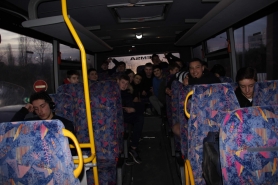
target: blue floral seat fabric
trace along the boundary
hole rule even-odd
[[[168,125],[171,126],[168,128],[171,128],[172,122],[172,107],[171,98],[172,100],[171,96],[170,96],[166,94],[166,112],[168,121]],[[167,84],[173,76],[174,75],[168,75],[166,78],[166,86]]]
[[[67,119],[73,122],[75,121],[74,115],[73,102],[73,97],[68,94],[64,93],[60,93],[58,94],[49,94],[55,104],[55,114],[62,117]]]
[[[180,89],[183,87],[183,84],[178,81],[174,80],[172,83],[171,87],[172,95],[171,102],[172,106],[171,104],[172,112],[171,110],[172,114],[172,124],[168,126],[170,126],[170,128],[174,125],[178,123],[179,123],[178,113],[179,111],[178,112],[179,101],[178,97]]]
[[[226,115],[225,119],[221,125],[220,138],[220,158],[222,171],[223,183],[226,185],[232,185],[236,184],[241,185],[277,184],[278,180],[278,173],[277,169],[278,161],[278,131],[278,106],[263,106],[261,107],[252,107],[237,109]]]
[[[179,92],[178,97],[179,102],[178,109],[178,120],[180,124],[180,131],[181,135],[180,140],[180,149],[184,157],[187,157],[188,149],[188,119],[185,114],[184,109],[184,105],[185,99],[188,93],[192,90],[193,86],[184,86],[184,84]],[[191,99],[189,99],[187,106],[187,110],[190,111],[191,101]]]
[[[258,82],[255,84],[253,100],[253,106],[257,106],[272,105],[278,105],[278,80],[272,80],[274,81]]]
[[[62,130],[64,127],[63,123],[58,120],[51,120],[47,121],[35,121],[13,122],[0,123],[0,146],[1,150],[0,161],[0,184],[19,184],[28,185],[32,184],[35,185],[66,184],[64,185],[73,184],[80,184],[79,180],[75,178],[73,174],[74,166],[69,146],[68,139],[63,135]]]
[[[203,185],[206,183],[202,177],[203,145],[203,140],[207,135],[208,131],[219,131],[221,122],[224,118],[227,111],[231,111],[240,107],[236,97],[233,89],[231,85],[226,83],[221,84],[195,85],[193,88],[194,93],[193,93],[192,97],[190,113],[190,118],[188,121],[188,158],[191,164],[194,175],[195,180],[195,184],[199,185]]]
[[[114,184],[116,181],[116,167],[117,159],[122,151],[123,142],[122,135],[124,129],[123,124],[120,91],[116,81],[99,81],[89,85],[93,124],[97,159],[98,164],[99,180],[100,184]],[[89,137],[85,107],[83,84],[67,84],[59,87],[57,92],[66,92],[72,96],[73,96],[74,106],[74,111],[76,119],[75,126],[77,138],[80,143],[85,143],[89,142]],[[93,174],[92,169],[87,171],[87,179],[89,185],[93,184]],[[83,153],[90,155],[91,153],[89,149],[82,149]]]
[[[219,78],[222,83],[233,83],[233,82],[232,78],[225,76],[220,76]]]

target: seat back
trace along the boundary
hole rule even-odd
[[[233,82],[232,78],[225,76],[220,76],[219,78],[222,83],[233,83]]]
[[[170,96],[166,94],[166,112],[169,126],[173,125],[172,124],[172,107],[171,100],[171,96]],[[173,76],[174,75],[168,75],[166,78],[166,86],[167,84]]]
[[[225,113],[224,111],[231,111],[240,107],[232,87],[229,83],[224,83],[220,84],[216,84],[196,85],[193,88],[194,93],[193,93],[192,97],[190,113],[190,118],[188,121],[188,158],[191,164],[195,179],[195,183],[199,185],[205,183],[202,177],[203,146],[203,140],[207,135],[208,131],[219,131],[221,122],[224,119]]]
[[[180,131],[181,135],[180,140],[181,144],[181,148],[180,148],[183,155],[183,156],[187,157],[188,149],[188,119],[185,115],[184,109],[184,105],[185,99],[188,93],[192,90],[193,86],[182,86],[181,90],[179,91],[178,98],[179,103],[178,108],[178,120],[180,124]],[[187,110],[190,111],[191,101],[191,99],[190,99],[187,105]]]
[[[220,157],[222,172],[223,184],[228,185],[232,185],[237,184],[241,185],[248,184],[277,184],[278,180],[278,172],[276,168],[277,167],[278,149],[278,106],[264,106],[260,107],[252,107],[237,109],[227,114],[220,131]]]
[[[176,80],[175,79],[172,83],[171,88],[172,93],[171,102],[172,106],[171,104],[172,111],[171,109],[172,115],[172,125],[171,123],[170,128],[174,125],[178,123],[179,123],[178,115],[179,109],[178,110],[179,101],[178,97],[180,89],[182,88],[183,84]]]
[[[67,119],[73,122],[75,121],[73,105],[73,98],[68,94],[64,93],[61,93],[57,94],[49,94],[55,104],[55,114],[62,117]]]
[[[278,105],[278,80],[272,80],[274,81],[258,82],[255,84],[253,100],[253,106],[257,106],[274,105]]]
[[[99,81],[104,80],[110,79],[108,78],[110,77],[108,72],[101,72],[103,73],[98,73],[98,79]]]
[[[0,171],[1,176],[0,180],[0,184],[80,184],[79,180],[73,176],[74,165],[69,147],[68,139],[63,134],[62,130],[64,127],[63,123],[58,120],[49,120],[47,121],[38,121],[6,122],[0,124],[0,146],[1,150]]]

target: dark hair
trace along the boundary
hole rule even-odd
[[[126,63],[122,61],[120,61],[119,63],[118,61],[117,67],[121,65],[125,65],[123,66],[126,67]]]
[[[256,69],[255,69],[251,67],[245,67],[241,68],[237,71],[236,80],[237,83],[242,80],[245,79],[255,79],[253,80],[257,81],[257,74]]]
[[[96,71],[96,69],[95,68],[91,68],[87,70],[87,74],[89,75],[92,71]]]
[[[140,74],[138,73],[134,75],[134,77],[139,76],[142,78],[144,77]]]
[[[46,91],[38,91],[40,92],[33,93],[30,97],[30,102],[32,105],[32,102],[36,100],[41,99],[45,100],[45,103],[46,101],[49,105],[50,109],[54,109],[55,108],[55,104],[52,99]]]
[[[153,72],[156,68],[157,69],[163,70],[162,69],[160,65],[157,65],[153,66]]]
[[[180,69],[180,66],[176,63],[171,63],[171,65],[170,63],[168,67],[169,69],[170,70],[174,70],[176,68]]]
[[[160,57],[156,54],[153,54],[151,58],[153,60],[154,57],[158,57],[158,58]]]
[[[134,73],[131,69],[126,69],[125,74],[128,75],[131,73],[135,74]]]
[[[130,79],[129,76],[126,74],[122,74],[124,75],[119,76],[118,80],[123,80],[121,79],[128,81],[129,83]]]
[[[149,67],[153,68],[153,64],[151,63],[146,63],[144,67]]]
[[[75,70],[68,70],[67,73],[67,78],[71,78],[72,75],[76,75],[79,76],[79,72]]]
[[[189,64],[196,61],[200,62],[200,63],[203,67],[204,63],[201,59],[197,58],[193,58],[189,61],[188,65],[191,65]]]
[[[216,73],[220,75],[218,76],[225,76],[226,74],[225,68],[221,65],[219,64],[215,64],[210,71],[210,72],[215,74]]]

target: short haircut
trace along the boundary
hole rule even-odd
[[[76,75],[79,76],[79,72],[76,70],[68,70],[67,73],[67,78],[71,78],[72,75]]]
[[[151,63],[146,63],[144,67],[149,67],[153,68],[153,64]]]
[[[174,70],[176,68],[180,69],[180,66],[176,63],[171,63],[171,65],[170,63],[168,67],[169,69],[170,70]]]
[[[118,79],[119,81],[123,79],[124,80],[128,81],[129,83],[130,79],[129,76],[126,74],[122,74],[124,75],[120,75]]]
[[[190,65],[190,63],[197,61],[202,65],[204,65],[203,61],[201,59],[197,58],[192,58],[189,62],[188,64]]]
[[[96,69],[95,68],[91,68],[87,70],[87,74],[89,75],[92,71],[96,71]]]
[[[126,67],[126,63],[122,61],[120,61],[119,63],[118,61],[117,67],[121,65],[125,65],[123,66]]]
[[[30,97],[30,102],[32,105],[32,102],[39,99],[43,99],[44,100],[48,103],[53,102],[51,98],[47,92],[45,91],[41,91],[33,93]]]
[[[158,57],[158,58],[160,57],[156,54],[153,54],[151,58],[153,60],[154,57]]]
[[[155,69],[159,69],[162,70],[161,66],[157,65],[153,66],[153,72]]]
[[[134,77],[139,76],[142,78],[144,77],[140,74],[138,73],[134,75]]]
[[[215,64],[210,71],[210,72],[215,74],[216,73],[220,75],[221,76],[225,76],[226,75],[226,71],[224,67],[223,66],[219,64]]]
[[[239,69],[236,76],[236,81],[237,83],[242,80],[245,79],[255,79],[253,80],[257,81],[257,74],[256,69],[255,69],[251,67],[244,67],[240,69]]]
[[[125,74],[128,75],[131,73],[135,74],[134,73],[131,69],[126,69]]]

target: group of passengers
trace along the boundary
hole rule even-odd
[[[101,64],[101,68],[97,73],[97,69],[92,68],[88,70],[88,79],[90,84],[98,80],[98,75],[103,74],[116,78],[121,93],[124,123],[133,124],[133,132],[131,140],[131,146],[129,150],[130,157],[125,164],[129,165],[135,162],[139,164],[142,162],[138,154],[138,144],[140,140],[144,123],[144,112],[154,113],[154,111],[159,115],[163,114],[161,111],[164,106],[165,108],[166,96],[171,96],[171,84],[175,79],[186,85],[221,83],[220,79],[217,77],[225,75],[223,71],[224,68],[220,65],[214,66],[211,71],[207,69],[204,62],[197,58],[192,59],[188,64],[188,71],[184,66],[182,61],[170,53],[165,53],[165,56],[168,60],[169,64],[160,60],[158,55],[154,54],[152,56],[152,63],[146,63],[136,74],[131,70],[126,68],[125,62],[120,62],[110,58]],[[30,120],[41,120],[60,119],[64,124],[66,129],[67,129],[74,133],[73,123],[61,117],[55,115],[53,111],[55,104],[47,93],[43,91],[32,94],[29,103],[19,111],[18,111],[12,119],[12,121],[19,121],[24,120],[25,116],[30,112],[34,113],[38,116]],[[236,82],[238,83],[238,87],[235,92],[236,95],[241,107],[252,106],[252,101],[254,85],[257,80],[257,75],[255,69],[248,67],[246,67],[239,70],[236,77]],[[64,83],[79,83],[79,71],[71,70],[67,72],[67,77],[64,81]],[[175,124],[172,129],[176,135],[180,135],[180,124]],[[112,69],[108,69],[109,62],[113,62],[116,66]],[[166,85],[166,75],[164,74],[171,75]],[[147,110],[145,105],[150,105]]]

